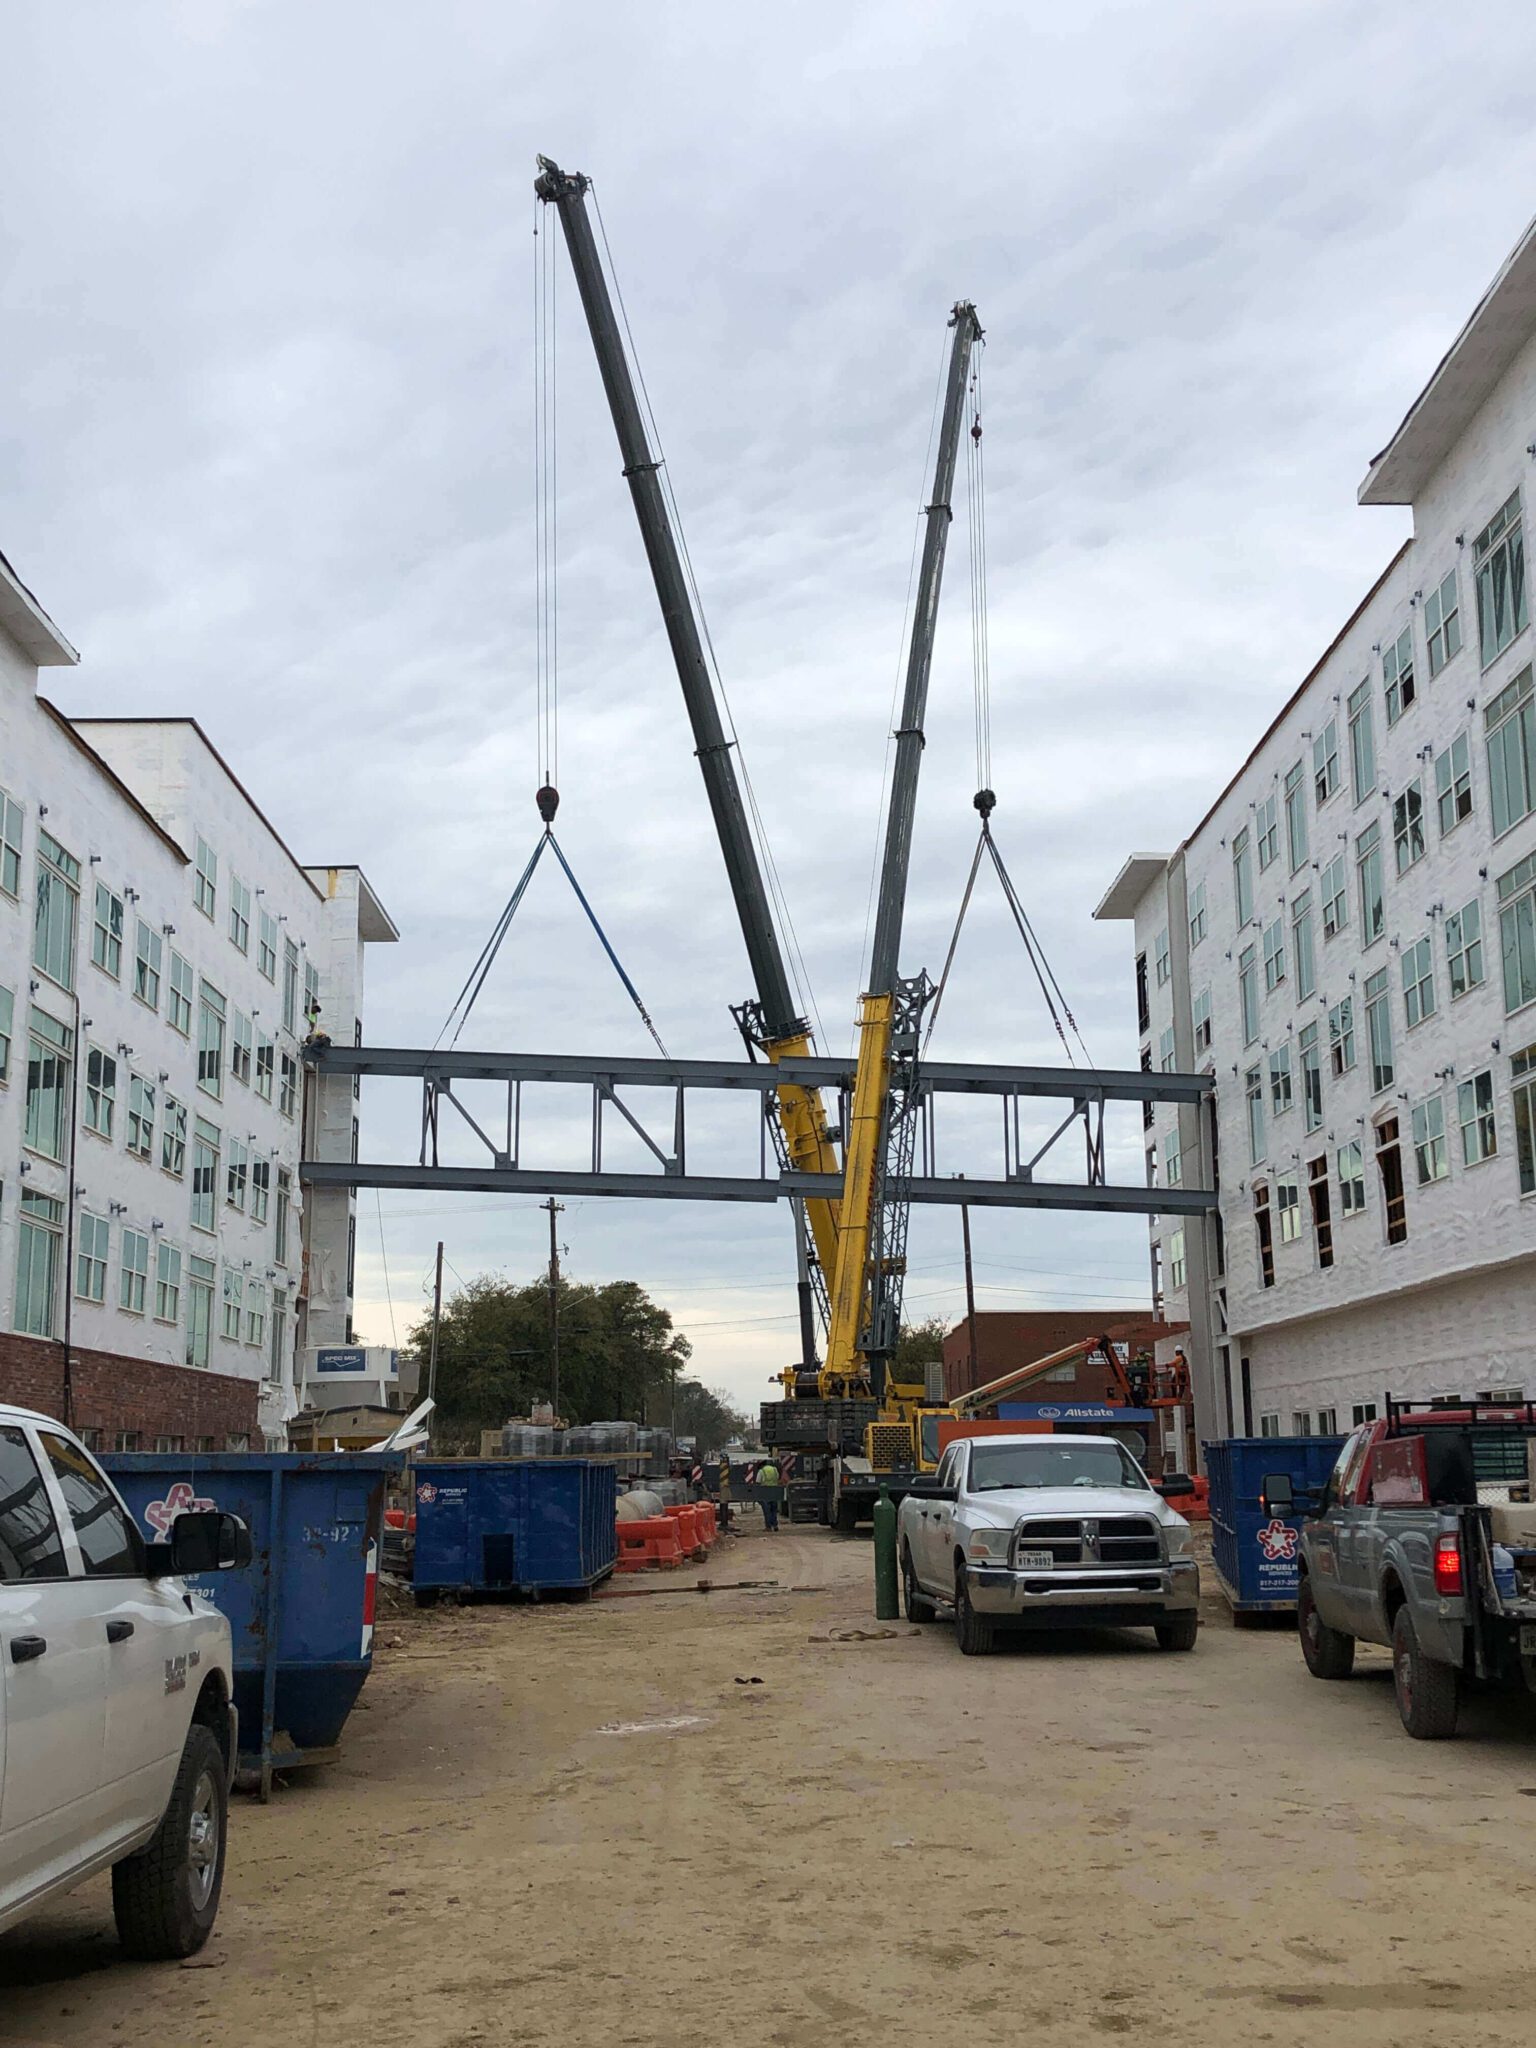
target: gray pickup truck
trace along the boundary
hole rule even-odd
[[[1356,1429],[1345,1442],[1319,1500],[1299,1495],[1287,1473],[1266,1476],[1260,1505],[1278,1524],[1302,1515],[1297,1611],[1301,1647],[1309,1672],[1324,1681],[1349,1678],[1359,1641],[1391,1647],[1397,1704],[1405,1731],[1419,1739],[1444,1739],[1455,1733],[1462,1694],[1469,1681],[1516,1683],[1536,1693],[1536,1403],[1415,1409],[1387,1397],[1385,1417]]]

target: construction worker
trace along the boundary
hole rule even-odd
[[[757,1466],[755,1483],[758,1498],[762,1507],[766,1533],[777,1533],[779,1525],[779,1513],[781,1478],[779,1468],[771,1453]]]

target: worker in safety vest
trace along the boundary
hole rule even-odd
[[[763,1511],[766,1533],[778,1533],[781,1478],[778,1466],[771,1455],[758,1464],[756,1475],[756,1492]]]

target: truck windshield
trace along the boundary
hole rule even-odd
[[[1148,1483],[1127,1453],[1111,1438],[1095,1444],[1054,1442],[1047,1438],[1031,1444],[991,1445],[978,1441],[972,1449],[970,1490],[974,1492],[1008,1489],[1119,1487],[1145,1489]]]

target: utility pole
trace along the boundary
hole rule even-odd
[[[974,1284],[968,1204],[961,1204],[964,1276],[966,1292],[969,1359],[969,1386],[972,1391],[978,1383],[978,1349]]]
[[[551,1197],[541,1207],[549,1214],[550,1234],[550,1252],[548,1273],[549,1333],[551,1364],[552,1401],[556,1423],[560,1420],[560,1374],[558,1293],[560,1273],[556,1218],[565,1206]]]
[[[444,1253],[444,1241],[439,1241],[436,1247],[434,1293],[430,1340],[428,1384],[427,1393],[435,1402],[442,1300]]]

